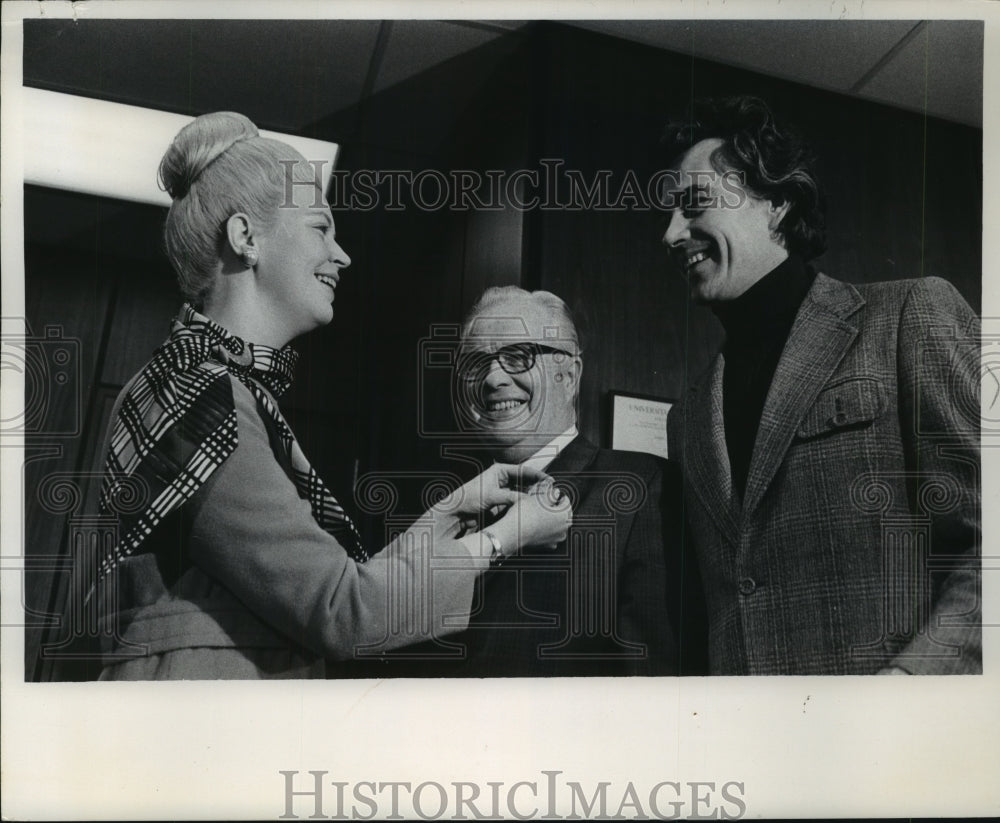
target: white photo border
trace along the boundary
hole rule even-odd
[[[518,781],[534,782],[542,798],[549,772],[580,784],[589,796],[601,782],[610,782],[611,814],[631,783],[642,799],[661,783],[741,783],[745,817],[974,816],[1000,814],[1000,636],[1000,561],[984,556],[984,675],[965,677],[860,678],[850,677],[328,681],[322,682],[24,683],[20,580],[15,562],[21,539],[21,448],[4,443],[0,505],[2,552],[2,749],[4,815],[12,819],[211,819],[280,818],[285,811],[285,770],[297,773],[296,789],[308,788],[309,770],[325,772],[327,817],[335,812],[333,781],[346,784],[347,798],[363,782],[439,783],[453,793],[455,782],[503,784],[503,798]],[[1000,226],[998,141],[1000,137],[1000,5],[988,2],[780,2],[572,2],[367,2],[363,3],[91,2],[5,3],[2,8],[2,315],[23,317],[23,210],[18,92],[21,81],[21,19],[35,17],[206,17],[316,17],[524,19],[649,18],[985,19],[984,164],[984,226]],[[1000,233],[987,229],[983,236],[983,326],[1000,325]],[[1000,532],[996,449],[983,448],[984,555]],[[3,418],[19,400],[18,385],[3,376]],[[294,800],[299,820],[313,813],[309,797]],[[531,810],[530,789],[522,788],[520,809]],[[412,818],[414,811],[401,796],[399,815]],[[560,795],[559,816],[567,812],[568,795]],[[546,805],[539,799],[537,819],[545,819]]]

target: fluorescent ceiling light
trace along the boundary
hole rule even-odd
[[[24,87],[24,182],[55,188],[169,207],[171,199],[157,184],[157,171],[161,158],[173,138],[193,117],[73,95]],[[261,135],[284,141],[295,148],[308,160],[321,162],[325,192],[338,155],[339,146],[335,143],[262,130]]]

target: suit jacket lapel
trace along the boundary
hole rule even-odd
[[[575,518],[582,514],[581,505],[589,493],[594,480],[593,476],[587,476],[586,472],[594,461],[599,451],[597,447],[581,435],[578,435],[555,457],[543,471],[555,478],[557,484],[567,492],[573,505]]]
[[[706,375],[693,390],[688,403],[679,410],[684,414],[683,424],[685,453],[684,460],[690,483],[723,534],[734,545],[738,544],[738,520],[739,502],[732,488],[731,471],[725,437],[722,401],[722,385],[724,369],[724,359],[720,354],[713,362]]]
[[[597,447],[581,435],[578,435],[556,456],[544,470],[548,474],[568,475],[581,473],[592,463],[598,451]]]
[[[864,300],[853,286],[819,274],[798,313],[781,356],[765,402],[751,460],[742,515],[748,517],[760,502],[782,461],[797,428],[857,336],[858,327],[846,320],[864,305]]]

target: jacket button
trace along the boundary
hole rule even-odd
[[[738,586],[739,594],[746,595],[750,595],[756,590],[757,584],[752,578],[748,577],[741,579]]]

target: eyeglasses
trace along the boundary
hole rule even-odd
[[[534,367],[538,354],[559,354],[569,357],[574,357],[571,353],[565,350],[537,343],[526,342],[511,344],[500,348],[494,352],[477,352],[466,355],[460,359],[457,365],[457,375],[460,380],[467,382],[478,382],[489,371],[492,362],[496,360],[507,374],[521,374]]]

